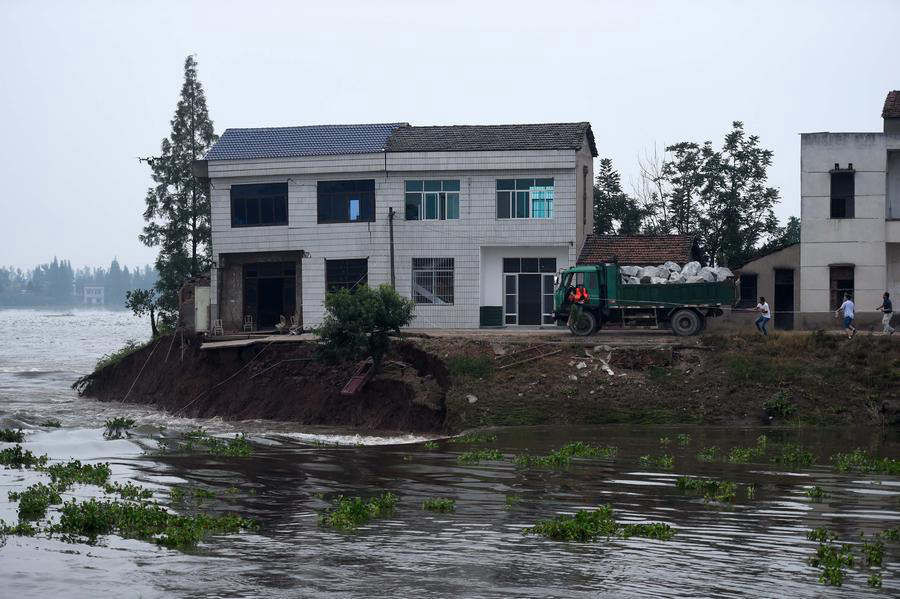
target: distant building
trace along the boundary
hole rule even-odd
[[[816,327],[834,321],[830,313],[839,306],[846,291],[852,293],[857,307],[857,318],[867,324],[880,316],[874,310],[881,302],[883,291],[890,291],[894,297],[900,296],[900,91],[891,91],[887,96],[882,112],[884,132],[806,133],[801,135],[801,197],[800,295],[799,308],[803,318],[802,328]]]
[[[83,288],[83,305],[105,305],[105,290],[104,286],[85,285]]]
[[[800,244],[796,243],[759,256],[736,270],[739,277],[738,308],[755,309],[760,296],[765,297],[773,314],[773,328],[789,330],[794,328],[794,314],[797,308],[797,301],[800,289],[800,279],[797,272],[800,262]],[[755,319],[757,314],[750,315]]]
[[[700,260],[699,248],[693,236],[687,235],[599,235],[589,234],[579,253],[578,264],[600,264],[616,262],[622,265],[649,266],[657,266],[672,260],[682,266],[688,262]]]

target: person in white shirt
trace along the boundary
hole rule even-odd
[[[760,313],[759,317],[756,319],[755,323],[758,330],[766,336],[768,335],[766,327],[771,317],[770,308],[764,297],[761,296],[755,310]]]
[[[844,328],[848,333],[848,339],[852,339],[858,330],[852,325],[855,317],[855,306],[849,293],[844,293],[844,300],[840,307],[835,312],[835,317],[838,317],[839,313],[843,310],[843,324]]]

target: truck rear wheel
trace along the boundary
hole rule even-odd
[[[577,336],[587,336],[592,334],[596,328],[596,317],[592,312],[585,310],[575,316],[574,321],[570,327],[572,333]]]
[[[671,316],[671,327],[674,333],[679,336],[691,336],[697,334],[702,329],[702,320],[698,313],[693,310],[685,309],[679,309]]]

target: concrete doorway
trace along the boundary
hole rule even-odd
[[[792,330],[794,326],[794,271],[791,269],[774,269],[774,328],[782,330]]]
[[[244,316],[252,316],[257,329],[273,329],[283,315],[288,320],[296,312],[296,267],[294,262],[275,262],[271,263],[253,263],[244,265]]]

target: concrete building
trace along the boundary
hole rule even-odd
[[[104,286],[84,285],[82,291],[83,304],[93,306],[101,306],[105,304],[105,290]]]
[[[798,300],[800,293],[800,277],[797,271],[800,263],[801,244],[795,243],[763,255],[747,263],[735,271],[739,278],[738,297],[737,307],[741,309],[754,309],[760,296],[765,297],[773,314],[772,326],[777,329],[790,330],[795,326],[795,313],[798,308]],[[759,314],[749,313],[739,318],[746,324],[751,323]]]
[[[873,309],[879,305],[884,291],[890,291],[895,298],[900,292],[900,90],[888,93],[882,112],[884,123],[883,132],[859,133],[807,133],[801,135],[801,197],[800,308],[803,328],[815,328],[834,322],[831,313],[838,305],[845,290],[853,293],[858,312],[857,320],[862,325],[874,324],[880,316]]]
[[[315,326],[323,318],[326,291],[362,285],[394,284],[398,292],[416,302],[414,327],[538,326],[552,324],[553,274],[572,265],[587,234],[593,229],[592,190],[595,144],[589,122],[530,125],[413,127],[403,123],[226,130],[202,162],[195,164],[195,173],[210,185],[213,265],[210,289],[210,319],[221,319],[226,330],[238,330],[248,316],[260,330],[271,327],[281,315],[297,315],[305,327]]]

